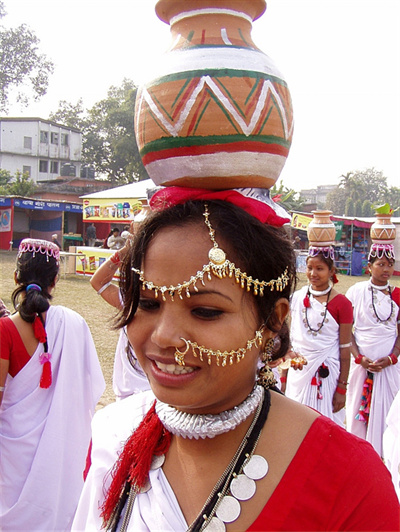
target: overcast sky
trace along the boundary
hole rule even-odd
[[[289,158],[279,180],[287,186],[298,190],[324,184],[338,184],[341,174],[370,167],[383,171],[390,185],[400,186],[400,0],[269,0],[266,13],[253,26],[253,40],[276,63],[289,85],[293,101],[295,121],[294,138]],[[40,102],[24,109],[12,104],[9,115],[48,118],[49,113],[57,109],[59,99],[75,103],[81,96],[87,109],[105,96],[110,85],[119,86],[126,77],[138,84],[145,82],[150,70],[170,43],[169,27],[155,16],[153,0],[4,0],[8,14],[1,22],[7,27],[27,23],[40,39],[40,48],[56,65],[47,94]]]

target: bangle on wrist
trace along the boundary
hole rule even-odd
[[[363,357],[364,356],[360,354],[356,357],[355,358],[355,363],[357,364],[361,364]]]
[[[109,283],[104,284],[97,292],[98,295],[101,295],[111,284],[111,282],[107,282]]]
[[[285,376],[281,376],[280,379],[281,383],[286,383],[287,381],[287,377]]]
[[[350,347],[352,346],[352,342],[348,342],[350,343],[343,344],[339,344],[339,348],[345,348]]]
[[[336,393],[339,393],[341,395],[346,395],[346,391],[347,393],[346,389],[341,388],[337,387],[336,389]]]
[[[396,364],[397,364],[398,360],[398,356],[397,358],[395,354],[394,356],[394,353],[391,353],[388,357],[393,365]]]
[[[5,386],[0,386],[0,392],[4,392],[5,390]]]
[[[121,259],[118,251],[117,251],[112,255],[111,255],[109,259],[113,264],[117,264],[116,265],[121,263]]]
[[[345,386],[349,385],[348,384],[348,383],[349,382],[345,381],[338,379],[338,380],[337,382],[342,385]]]

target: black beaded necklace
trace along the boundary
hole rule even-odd
[[[374,288],[371,283],[371,290],[372,306],[376,319],[381,323],[387,323],[391,318],[393,313],[394,307],[392,296],[391,288],[392,287],[388,286],[388,290],[391,303],[391,308],[389,316],[385,319],[381,319],[378,314],[376,309],[374,300],[375,296],[374,292]]]
[[[323,317],[320,324],[319,325],[318,329],[313,329],[310,325],[308,320],[307,311],[307,306],[305,306],[305,322],[307,327],[309,331],[315,335],[319,332],[320,332],[325,323],[327,312],[327,308],[332,288],[328,292],[327,296],[327,300],[325,304],[325,308],[324,312]],[[308,288],[307,292],[307,296],[310,301],[310,292]]]

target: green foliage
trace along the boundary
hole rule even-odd
[[[354,202],[352,199],[353,198],[348,197],[345,204],[345,216],[347,216],[351,217],[355,215]]]
[[[299,193],[294,191],[293,189],[288,189],[281,181],[278,188],[276,184],[271,188],[270,193],[271,198],[275,197],[275,201],[284,208],[287,212],[294,211],[302,211],[305,202],[301,197]]]
[[[10,182],[12,178],[12,174],[7,170],[3,169],[0,169],[0,190],[1,190]]]
[[[362,216],[362,208],[363,202],[360,200],[362,199],[357,199],[357,200],[354,205],[354,210],[355,216],[359,217]]]
[[[9,196],[13,195],[18,196],[31,196],[36,189],[37,189],[37,185],[32,181],[27,173],[23,174],[19,171],[17,171],[13,180],[9,171],[0,170],[0,194],[2,195]],[[7,179],[7,183],[6,181],[3,185],[3,173],[4,173],[4,179]],[[5,174],[10,174],[7,177]]]
[[[16,95],[16,100],[25,106],[29,103],[28,89],[33,96],[34,101],[40,99],[47,91],[49,76],[54,70],[54,65],[44,54],[40,54],[38,50],[39,40],[32,30],[27,25],[23,24],[15,28],[6,28],[0,24],[0,112],[7,112],[8,108],[9,95],[10,89],[22,88]],[[4,2],[0,0],[0,18],[3,18],[6,14]]]
[[[364,171],[353,171],[341,176],[341,181],[337,188],[328,194],[326,203],[326,207],[334,213],[340,215],[344,213],[348,216],[367,216],[363,207],[360,209],[358,201],[363,205],[367,201],[371,203],[384,203],[389,202],[395,209],[400,207],[400,190],[395,187],[388,188],[387,179],[382,172],[370,167]],[[352,206],[350,204],[351,200]]]
[[[50,115],[50,119],[70,127],[75,127],[81,130],[83,135],[82,162],[93,166],[97,174],[105,176],[110,180],[119,184],[123,184],[149,178],[142,163],[136,142],[134,130],[134,117],[137,88],[133,81],[125,79],[121,87],[110,87],[106,98],[98,102],[90,109],[85,111],[81,99],[74,105],[64,101],[59,101],[59,109]]]
[[[362,205],[362,216],[365,217],[370,217],[374,215],[372,204],[369,200],[365,200]]]

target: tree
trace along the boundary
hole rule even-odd
[[[354,202],[352,198],[350,197],[348,197],[346,201],[345,208],[345,216],[347,216],[351,217],[355,215],[354,204]]]
[[[113,182],[122,184],[149,178],[142,163],[136,142],[134,131],[134,117],[137,88],[133,81],[124,79],[121,87],[111,86],[105,99],[98,102],[90,109],[85,112],[81,99],[75,105],[64,101],[60,101],[58,110],[50,115],[50,119],[71,127],[76,127],[82,131],[82,163],[93,166],[98,174],[106,176]]]
[[[37,185],[32,181],[27,173],[22,174],[20,171],[17,171],[15,175],[13,180],[9,178],[7,182],[3,185],[1,180],[0,185],[0,194],[8,196],[12,195],[19,196],[31,196],[36,189],[37,189]],[[2,181],[3,173],[4,171],[4,177],[7,178],[6,173],[7,173],[11,176],[8,171],[0,170],[0,178]]]
[[[351,211],[355,213],[355,203],[360,201],[362,205],[367,200],[372,204],[377,204],[389,202],[395,210],[400,204],[400,190],[395,187],[388,188],[387,180],[382,171],[379,171],[374,168],[369,168],[363,171],[353,171],[341,176],[341,180],[337,189],[328,194],[326,206],[336,214],[347,213]],[[349,200],[353,203],[351,208]],[[359,203],[357,203],[360,212]],[[350,216],[355,214],[347,214]]]
[[[301,211],[305,203],[298,192],[296,192],[292,189],[288,189],[281,180],[279,187],[278,188],[276,184],[271,188],[270,193],[271,198],[280,205],[287,211]]]
[[[373,209],[372,204],[369,200],[365,200],[362,205],[362,216],[365,217],[369,217],[373,216],[374,212]]]
[[[18,102],[25,106],[29,104],[29,97],[25,91],[28,86],[33,94],[33,99],[37,100],[45,94],[48,86],[49,76],[54,70],[54,64],[43,54],[39,53],[38,49],[39,39],[27,25],[23,24],[15,28],[8,29],[0,25],[0,112],[7,112],[8,108],[8,98],[10,90],[19,87],[24,87],[25,90],[17,93],[16,98]],[[0,0],[0,19],[6,15],[4,2]]]

